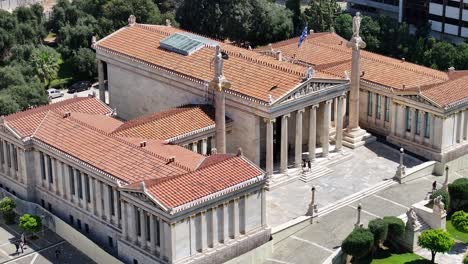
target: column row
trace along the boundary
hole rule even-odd
[[[212,136],[206,138],[200,139],[188,144],[185,144],[184,147],[197,153],[204,155],[210,155],[211,153],[211,149],[215,147],[214,137],[210,137]]]
[[[412,107],[395,104],[393,104],[392,109],[393,115],[391,123],[391,134],[398,137],[401,137],[419,144],[425,144],[435,148],[434,136],[435,130],[435,115],[431,113],[420,110]]]
[[[9,142],[4,140],[0,140],[0,170],[7,175],[18,180],[19,181],[23,182],[23,177],[25,173],[20,171],[22,166],[19,161],[22,161],[22,155],[24,155],[24,150]]]

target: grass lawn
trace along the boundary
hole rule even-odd
[[[411,264],[423,264],[430,263],[430,261],[421,257],[421,256],[417,255],[413,253],[405,253],[401,254],[392,254],[388,257],[382,259],[378,259],[378,257],[374,258],[372,262],[370,263],[375,264],[404,264],[402,263]]]
[[[460,241],[464,243],[468,243],[468,233],[464,233],[457,230],[452,224],[450,220],[447,220],[446,224],[446,228],[447,230],[453,238]]]

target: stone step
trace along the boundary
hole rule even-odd
[[[386,189],[395,184],[398,183],[392,180],[386,180],[382,182],[373,186],[339,200],[336,202],[323,207],[318,209],[318,213],[314,216],[317,217],[324,216],[338,209],[365,198],[382,190]]]
[[[302,181],[305,182],[309,182],[314,179],[318,178],[333,172],[334,171],[326,167],[319,165],[317,165],[312,167],[310,171],[304,171],[300,177],[298,178]]]
[[[290,170],[289,169],[288,174],[274,174],[273,177],[267,185],[266,188],[270,191],[285,185],[298,179],[301,174],[301,170]]]

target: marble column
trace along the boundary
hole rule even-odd
[[[93,192],[94,184],[94,178],[88,175],[89,184],[90,198],[90,212],[93,214],[95,214],[96,206],[95,199],[95,195],[96,195],[94,191]]]
[[[430,126],[430,144],[433,148],[437,147],[435,145],[435,135],[434,137],[435,131],[435,115],[431,113],[429,119],[431,123]]]
[[[335,143],[335,151],[338,152],[342,150],[343,130],[343,114],[345,97],[341,95],[338,99],[338,101],[337,110],[338,114],[336,122]]]
[[[122,204],[124,209],[122,213],[123,213],[122,220],[122,236],[123,240],[128,240],[128,203],[124,201],[122,201]]]
[[[118,190],[117,192],[116,188],[112,187],[111,192],[113,192],[113,196],[112,194],[113,200],[111,202],[113,203],[114,211],[114,212],[113,216],[112,216],[114,220],[114,224],[117,225],[119,224],[118,209],[119,204],[118,201]]]
[[[217,211],[218,207],[213,207],[211,216],[212,218],[211,222],[212,224],[211,242],[211,247],[213,247],[213,248],[217,246],[219,242],[218,241],[218,222]]]
[[[334,98],[333,101],[333,119],[335,128],[336,128],[336,124],[338,115],[338,98]]]
[[[64,170],[63,174],[65,185],[64,195],[64,199],[69,200],[67,201],[73,202],[71,190],[71,184],[70,180],[69,169],[68,165],[64,165]]]
[[[229,239],[229,203],[224,203],[222,208],[223,212],[222,211],[223,217],[223,243],[226,244]]]
[[[420,124],[421,124],[420,131],[419,137],[420,135],[419,142],[422,146],[424,143],[425,134],[426,124],[425,112],[423,111],[419,111],[419,117],[421,121]]]
[[[156,252],[156,230],[155,219],[156,217],[152,214],[150,214],[150,249],[152,254],[155,254]]]
[[[317,127],[316,122],[317,118],[316,113],[317,115],[317,111],[318,105],[314,105],[310,107],[309,120],[309,131],[308,144],[309,160],[311,161],[315,160],[316,156],[316,138],[317,130],[316,132]]]
[[[196,141],[192,143],[192,150],[193,152],[198,153],[198,141]]]
[[[280,172],[282,173],[287,173],[288,165],[288,118],[291,116],[288,114],[282,116],[281,127],[281,151]]]
[[[130,241],[131,242],[135,244],[136,244],[138,240],[136,226],[136,209],[133,204],[127,203],[128,215],[129,216],[127,220],[128,220],[128,237]]]
[[[302,141],[303,121],[303,117],[304,109],[301,109],[296,112],[296,119],[295,140],[295,168],[300,168],[302,164]]]
[[[226,136],[225,113],[225,92],[223,88],[219,90],[215,91],[215,121],[216,125],[215,130],[216,149],[218,154],[226,154]]]
[[[464,140],[468,140],[468,110],[465,110],[464,113],[464,121],[465,119],[464,126],[464,137],[463,135]]]
[[[329,139],[330,131],[329,133],[330,128],[330,124],[331,106],[331,100],[329,100],[324,103],[325,110],[324,108],[323,126],[322,130],[323,129],[321,141],[322,149],[322,156],[326,158],[329,154]]]
[[[390,123],[391,135],[397,136],[397,127],[398,109],[398,105],[395,103],[391,102],[390,118]]]
[[[380,95],[381,100],[380,105],[380,118],[382,126],[383,127],[385,127],[385,113],[386,113],[385,109],[386,101],[386,97],[384,95]]]
[[[147,241],[146,218],[146,214],[144,210],[140,209],[139,211],[140,217],[140,229],[141,233],[140,240],[141,238],[140,245],[142,248],[146,248],[147,246]]]
[[[410,108],[411,120],[410,140],[414,141],[415,140],[416,124],[417,126],[416,119],[416,109],[414,108]]]
[[[104,76],[104,72],[103,61],[101,60],[97,60],[98,68],[98,73],[99,91],[99,99],[103,102],[105,103],[105,91]]]
[[[78,191],[79,191],[78,187],[78,183],[79,177],[78,179],[79,173],[78,175],[79,171],[72,169],[73,173],[73,175],[72,179],[74,183],[75,195],[74,200],[76,205],[79,205],[80,203]]]
[[[87,176],[87,175],[83,173],[81,176],[83,197],[83,208],[86,210],[88,210],[87,192],[86,186]]]
[[[107,184],[103,183],[102,182],[102,186],[104,197],[104,218],[105,220],[109,221],[111,220],[110,213],[110,198],[109,187]]]
[[[240,221],[239,212],[239,198],[235,198],[233,202],[233,238],[234,238],[238,237],[240,233],[239,226],[239,219]]]
[[[372,93],[373,98],[374,97],[372,101],[372,123],[375,125],[377,121],[376,122],[377,118],[377,102],[379,95],[376,93]]]
[[[159,226],[159,235],[158,233],[160,244],[160,256],[163,257],[167,257],[166,247],[166,243],[168,243],[164,240],[165,238],[165,236],[164,221],[161,219],[160,218],[158,222]]]
[[[273,127],[275,120],[274,118],[270,119],[271,118],[265,118],[264,120],[266,123],[266,157],[265,155],[266,161],[266,172],[268,177],[272,175],[273,174],[274,158],[274,154],[273,149],[274,145],[273,138]]]
[[[201,244],[201,248],[200,248],[202,252],[206,250],[207,246],[207,236],[208,236],[206,216],[206,211],[204,211],[200,213],[200,222],[199,220],[200,226],[200,231],[201,239],[200,237]]]
[[[457,130],[457,138],[456,142],[459,143],[463,141],[464,135],[464,130],[465,122],[468,122],[468,120],[466,120],[464,119],[464,115],[463,111],[460,111],[458,115]]]
[[[103,218],[103,206],[102,197],[101,182],[97,179],[95,179],[94,184],[95,182],[94,190],[95,188],[96,200],[96,216],[100,218]]]
[[[203,138],[202,140],[201,149],[201,153],[202,155],[206,155],[207,153],[207,138]]]

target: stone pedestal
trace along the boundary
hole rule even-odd
[[[343,145],[349,148],[354,149],[356,148],[364,145],[371,142],[376,141],[376,137],[372,135],[365,130],[360,128],[361,127],[358,127],[354,129],[347,129],[344,133],[343,141]]]

